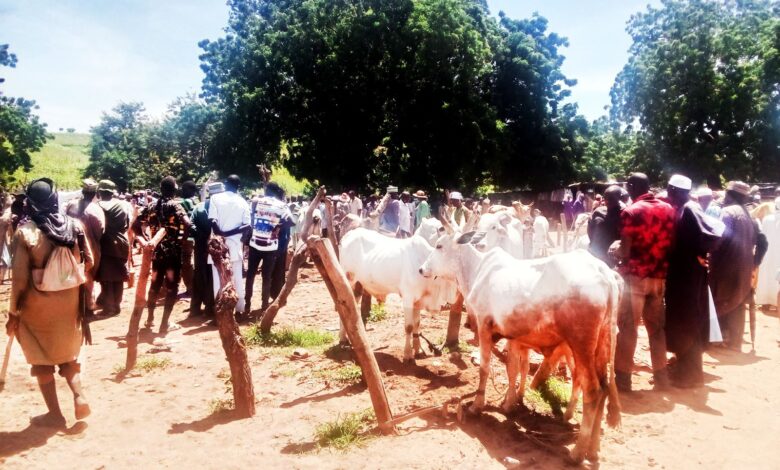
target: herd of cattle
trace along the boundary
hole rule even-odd
[[[561,357],[566,357],[572,372],[572,398],[564,418],[570,419],[580,391],[583,396],[583,413],[579,436],[570,457],[576,462],[598,459],[602,416],[607,403],[607,423],[614,428],[620,421],[620,408],[613,368],[617,314],[623,283],[621,277],[604,263],[583,250],[536,259],[523,259],[521,207],[495,208],[489,213],[473,217],[460,227],[442,213],[438,219],[426,219],[412,237],[405,239],[390,238],[371,229],[372,220],[356,221],[342,231],[339,256],[342,267],[356,291],[361,290],[382,301],[390,294],[400,295],[405,317],[404,361],[412,361],[420,352],[420,309],[438,313],[443,305],[454,302],[459,292],[463,297],[468,316],[467,326],[473,330],[479,342],[479,384],[472,410],[479,411],[485,404],[485,392],[494,345],[501,339],[507,339],[507,370],[509,385],[503,405],[507,412],[522,398],[529,366],[528,351],[532,348],[545,356],[533,383],[542,383]],[[521,377],[519,388],[515,384],[519,373]]]

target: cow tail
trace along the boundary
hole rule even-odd
[[[612,272],[615,279],[610,297],[610,350],[608,366],[608,376],[609,380],[608,387],[607,420],[608,427],[617,428],[621,426],[621,407],[615,377],[615,372],[614,368],[617,330],[617,320],[619,308],[623,293],[623,281],[619,274]]]

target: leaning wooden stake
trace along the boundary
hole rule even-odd
[[[150,274],[153,253],[155,248],[165,235],[165,230],[159,230],[155,236],[142,250],[142,258],[139,275],[135,287],[136,288],[134,307],[130,319],[128,331],[126,336],[127,352],[125,372],[132,370],[136,364],[137,357],[138,337],[140,321],[147,303],[147,286]]]
[[[464,302],[462,294],[458,293],[456,301],[450,306],[449,320],[446,339],[445,346],[453,348],[459,345],[459,334]]]
[[[255,398],[250,367],[248,361],[245,343],[235,320],[233,313],[238,300],[232,280],[232,267],[230,261],[229,251],[223,237],[215,236],[209,242],[209,253],[212,258],[220,280],[220,288],[215,300],[215,316],[221,340],[230,368],[236,415],[243,417],[255,416]]]
[[[373,407],[377,418],[380,430],[386,434],[395,433],[395,428],[391,421],[393,417],[388,403],[379,368],[375,357],[369,345],[363,323],[358,313],[354,296],[346,276],[341,268],[330,240],[315,237],[308,240],[308,244],[312,258],[320,273],[334,301],[340,318],[349,339],[368,388]]]
[[[307,256],[308,250],[306,243],[310,233],[312,224],[313,214],[321,199],[325,196],[326,192],[324,187],[320,187],[316,196],[309,206],[304,216],[304,221],[300,235],[300,240],[297,245],[293,255],[285,282],[279,295],[263,314],[260,324],[260,328],[262,333],[266,334],[270,332],[274,320],[279,310],[286,305],[287,299],[298,279],[298,270],[304,263]]]

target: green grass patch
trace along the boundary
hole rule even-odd
[[[456,352],[465,353],[470,353],[476,349],[475,347],[471,345],[466,341],[460,340],[457,346],[453,347],[447,346],[446,345],[442,347],[443,352],[448,353]],[[440,344],[444,343],[444,339],[442,339],[436,344]]]
[[[363,378],[361,368],[357,365],[353,363],[349,363],[340,367],[315,371],[314,375],[330,383],[335,383],[341,385],[351,385],[361,382]]]
[[[328,447],[343,451],[352,446],[359,446],[365,443],[370,437],[368,433],[375,418],[373,410],[366,410],[362,412],[339,415],[334,421],[317,426],[315,436],[318,446],[323,447]]]
[[[303,329],[280,328],[267,334],[263,334],[258,325],[252,325],[243,332],[244,339],[248,345],[256,346],[285,348],[288,347],[297,347],[310,348],[321,347],[329,345],[335,340],[335,336],[330,333],[317,330]]]
[[[215,414],[224,413],[233,411],[235,406],[233,398],[219,398],[215,399],[212,399],[209,404],[210,413]]]
[[[528,389],[525,394],[525,398],[533,407],[538,413],[551,413],[555,415],[560,415],[569,402],[571,392],[569,384],[560,378],[552,376],[537,390]]]
[[[171,360],[168,358],[160,358],[153,356],[145,356],[140,358],[136,364],[135,368],[144,372],[151,372],[157,370],[162,370],[168,367],[172,364]]]
[[[387,312],[384,303],[378,303],[372,305],[369,313],[368,322],[381,322],[387,318]]]
[[[20,169],[12,175],[17,186],[22,187],[33,180],[42,177],[48,177],[52,179],[60,190],[75,190],[80,189],[83,172],[89,163],[88,148],[90,134],[68,133],[53,133],[54,138],[47,141],[43,148],[39,151],[31,154],[32,169],[27,173]]]

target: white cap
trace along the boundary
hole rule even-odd
[[[454,191],[450,193],[449,198],[453,200],[462,200],[463,198],[462,194],[460,192]]]
[[[702,187],[697,190],[697,195],[700,197],[711,197],[714,195],[713,194],[712,190],[708,187]]]
[[[674,174],[669,180],[669,185],[680,189],[687,190],[691,190],[692,186],[692,182],[690,178],[683,176],[684,175]]]

